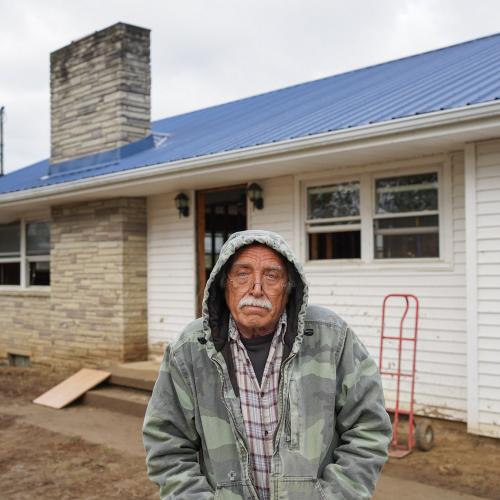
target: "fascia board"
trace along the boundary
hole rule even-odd
[[[0,195],[0,207],[23,201],[49,197],[72,192],[79,192],[105,186],[130,182],[136,179],[144,180],[156,176],[173,177],[198,170],[202,172],[216,165],[241,163],[245,167],[245,161],[265,160],[274,156],[280,156],[285,160],[288,156],[296,158],[302,154],[306,157],[312,149],[325,150],[329,149],[343,151],[364,148],[372,144],[375,139],[377,145],[394,143],[394,139],[409,141],[419,139],[426,136],[437,136],[449,133],[454,129],[461,132],[472,131],[491,125],[491,119],[500,120],[500,100],[450,110],[446,110],[393,120],[387,122],[372,124],[299,138],[232,151],[172,162],[135,168],[120,172],[48,186]]]

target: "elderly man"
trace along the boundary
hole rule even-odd
[[[307,284],[300,265],[283,239],[277,234],[265,231],[244,231],[233,235],[225,244],[205,288],[202,317],[189,324],[178,340],[168,347],[147,411],[143,429],[149,477],[159,485],[161,499],[198,500],[202,499],[289,500],[370,499],[387,454],[392,425],[385,410],[382,389],[376,365],[362,344],[342,319],[327,308],[307,305]]]

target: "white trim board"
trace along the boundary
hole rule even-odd
[[[476,144],[467,144],[465,150],[465,219],[466,241],[466,292],[467,302],[466,321],[467,353],[467,428],[470,433],[479,434],[478,380],[478,344],[477,333],[478,325],[477,302],[477,231],[476,178]]]

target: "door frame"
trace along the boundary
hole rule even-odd
[[[196,205],[195,231],[196,243],[196,307],[197,317],[201,316],[201,309],[205,285],[205,248],[204,244],[205,232],[205,193],[223,191],[227,191],[235,189],[247,189],[247,183],[232,185],[195,191]],[[246,221],[248,226],[248,201],[247,199]]]

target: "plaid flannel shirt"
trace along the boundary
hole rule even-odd
[[[240,339],[240,335],[232,318],[229,323],[229,336],[231,343],[231,351],[235,367],[236,377],[240,394],[240,403],[247,436],[254,482],[260,500],[268,500],[270,495],[269,482],[271,463],[273,452],[273,438],[278,421],[278,394],[279,374],[283,353],[283,340],[286,327],[286,312],[284,312],[280,319],[270,347],[260,387],[246,349]]]

